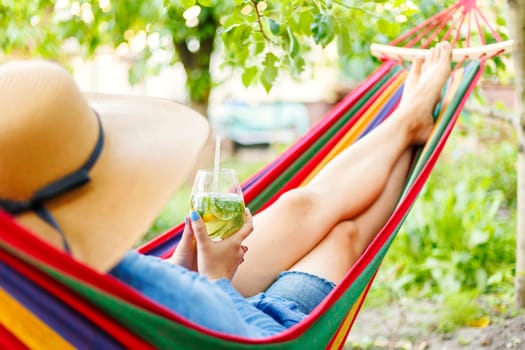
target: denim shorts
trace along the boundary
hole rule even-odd
[[[248,302],[273,318],[278,322],[287,328],[291,327],[306,317],[334,288],[335,284],[321,277],[303,272],[295,271],[285,271],[280,274],[275,282],[265,291],[247,299]]]
[[[190,321],[215,331],[253,338],[260,338],[277,334],[303,320],[323,299],[333,289],[334,284],[323,279],[303,272],[283,272],[273,284],[264,292],[250,298],[245,298],[233,287],[228,279],[220,279],[212,282],[206,277],[177,265],[168,263],[156,257],[139,254],[135,251],[130,251],[109,273],[146,296]]]

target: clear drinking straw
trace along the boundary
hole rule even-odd
[[[214,165],[213,174],[213,192],[217,193],[218,191],[219,171],[220,155],[221,141],[221,136],[216,134],[215,153]]]

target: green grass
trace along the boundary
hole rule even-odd
[[[432,299],[443,306],[439,328],[446,332],[458,326],[464,326],[477,317],[480,312],[485,314],[494,313],[502,305],[488,305],[486,310],[480,310],[475,301],[493,296],[504,303],[510,303],[513,289],[515,254],[516,212],[516,150],[514,137],[507,127],[495,127],[485,119],[474,117],[466,122],[459,123],[434,170],[387,255],[367,300],[368,306],[389,302],[396,298],[403,296]]]

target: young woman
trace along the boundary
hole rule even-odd
[[[208,131],[205,120],[189,109],[172,102],[147,98],[82,94],[67,71],[55,64],[44,62],[20,62],[0,66],[0,101],[3,111],[0,117],[0,208],[12,214],[20,224],[72,258],[103,273],[108,272],[123,282],[192,322],[220,332],[249,337],[265,337],[287,329],[306,317],[342,278],[390,215],[399,196],[409,165],[413,146],[424,143],[433,128],[432,112],[450,72],[451,46],[444,42],[437,45],[424,60],[415,60],[407,78],[401,103],[391,116],[373,131],[337,156],[307,186],[287,192],[271,206],[254,217],[247,211],[245,225],[231,237],[219,242],[210,240],[200,216],[195,211],[188,217],[181,241],[171,258],[167,261],[129,251],[150,224],[177,186],[189,172]]]

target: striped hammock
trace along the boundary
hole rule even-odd
[[[280,334],[262,339],[251,339],[214,332],[192,323],[138,293],[112,277],[95,271],[42,241],[18,224],[12,217],[0,211],[0,348],[13,349],[39,348],[62,349],[78,348],[115,349],[191,348],[196,349],[314,349],[342,347],[381,262],[438,158],[468,97],[481,74],[485,59],[474,59],[457,64],[443,91],[442,97],[434,112],[436,123],[428,142],[418,151],[397,206],[390,218],[342,281],[304,321]],[[390,115],[397,105],[401,96],[406,70],[395,60],[387,59],[371,76],[344,99],[291,148],[245,183],[243,188],[247,205],[254,213],[268,206],[284,192],[305,184],[333,157],[372,130]],[[179,241],[182,224],[140,248],[141,253],[164,257],[169,255]]]

